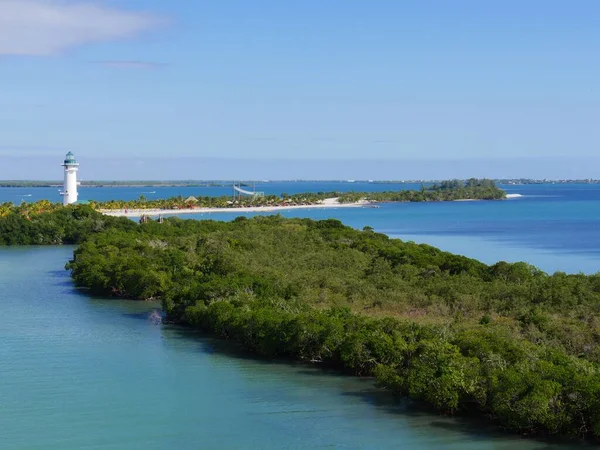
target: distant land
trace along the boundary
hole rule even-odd
[[[226,187],[231,186],[232,181],[228,180],[147,180],[115,181],[94,180],[90,181],[82,181],[80,187],[161,187]],[[442,179],[416,179],[412,180],[253,180],[247,180],[240,185],[249,185],[253,183],[265,184],[275,182],[302,182],[306,183],[315,182],[354,183],[391,184],[411,184],[420,183],[431,184],[443,181]],[[600,184],[600,179],[519,179],[493,179],[496,183],[504,185],[549,184]],[[62,187],[64,181],[32,180],[0,180],[0,187]]]
[[[164,181],[150,180],[134,180],[130,181],[89,181],[81,182],[80,187],[158,187],[219,187],[230,186],[231,182],[202,181],[190,180]],[[23,180],[7,180],[5,181],[0,181],[0,187],[63,187],[63,181],[45,181]]]

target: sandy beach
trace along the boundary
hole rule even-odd
[[[187,209],[176,209],[172,210],[164,209],[138,209],[116,210],[98,210],[103,214],[110,216],[121,217],[139,217],[143,215],[149,216],[170,215],[196,214],[213,213],[236,213],[259,212],[274,212],[287,210],[302,209],[335,208],[341,208],[362,207],[370,203],[364,200],[353,203],[340,203],[337,198],[324,199],[321,203],[306,205],[274,206],[233,207],[221,208],[198,207]]]

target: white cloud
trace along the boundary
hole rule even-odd
[[[113,40],[132,36],[157,25],[160,21],[151,15],[106,7],[98,3],[49,0],[0,0],[0,55],[52,55],[82,44]]]

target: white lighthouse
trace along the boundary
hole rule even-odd
[[[72,152],[68,152],[63,163],[64,171],[64,188],[62,193],[63,197],[63,205],[68,205],[77,202],[78,198],[78,190],[77,173],[79,165]]]

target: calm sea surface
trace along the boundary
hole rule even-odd
[[[405,404],[399,404],[373,389],[371,381],[333,375],[301,365],[267,363],[237,356],[221,343],[174,327],[153,324],[148,317],[160,305],[92,298],[75,291],[63,267],[73,251],[70,247],[0,248],[0,408],[0,449],[171,449],[300,449],[304,448],[393,449],[534,449],[569,448],[564,444],[549,444],[506,435],[485,424],[430,415]],[[491,262],[499,260],[525,260],[548,270],[595,272],[600,269],[600,185],[531,185],[505,188],[511,193],[521,193],[523,198],[498,202],[466,202],[382,205],[378,208],[310,210],[288,212],[284,215],[320,218],[335,217],[356,228],[368,225],[393,236],[424,242]],[[409,186],[339,183],[328,185],[316,183],[271,183],[257,188],[270,192],[389,189]],[[133,188],[82,189],[82,198],[137,198],[143,189]],[[153,196],[200,195],[199,188],[152,188]],[[45,197],[58,201],[54,189],[27,189],[28,201]],[[13,200],[18,190],[0,188],[0,201]],[[229,220],[236,215],[228,213],[195,217]]]

